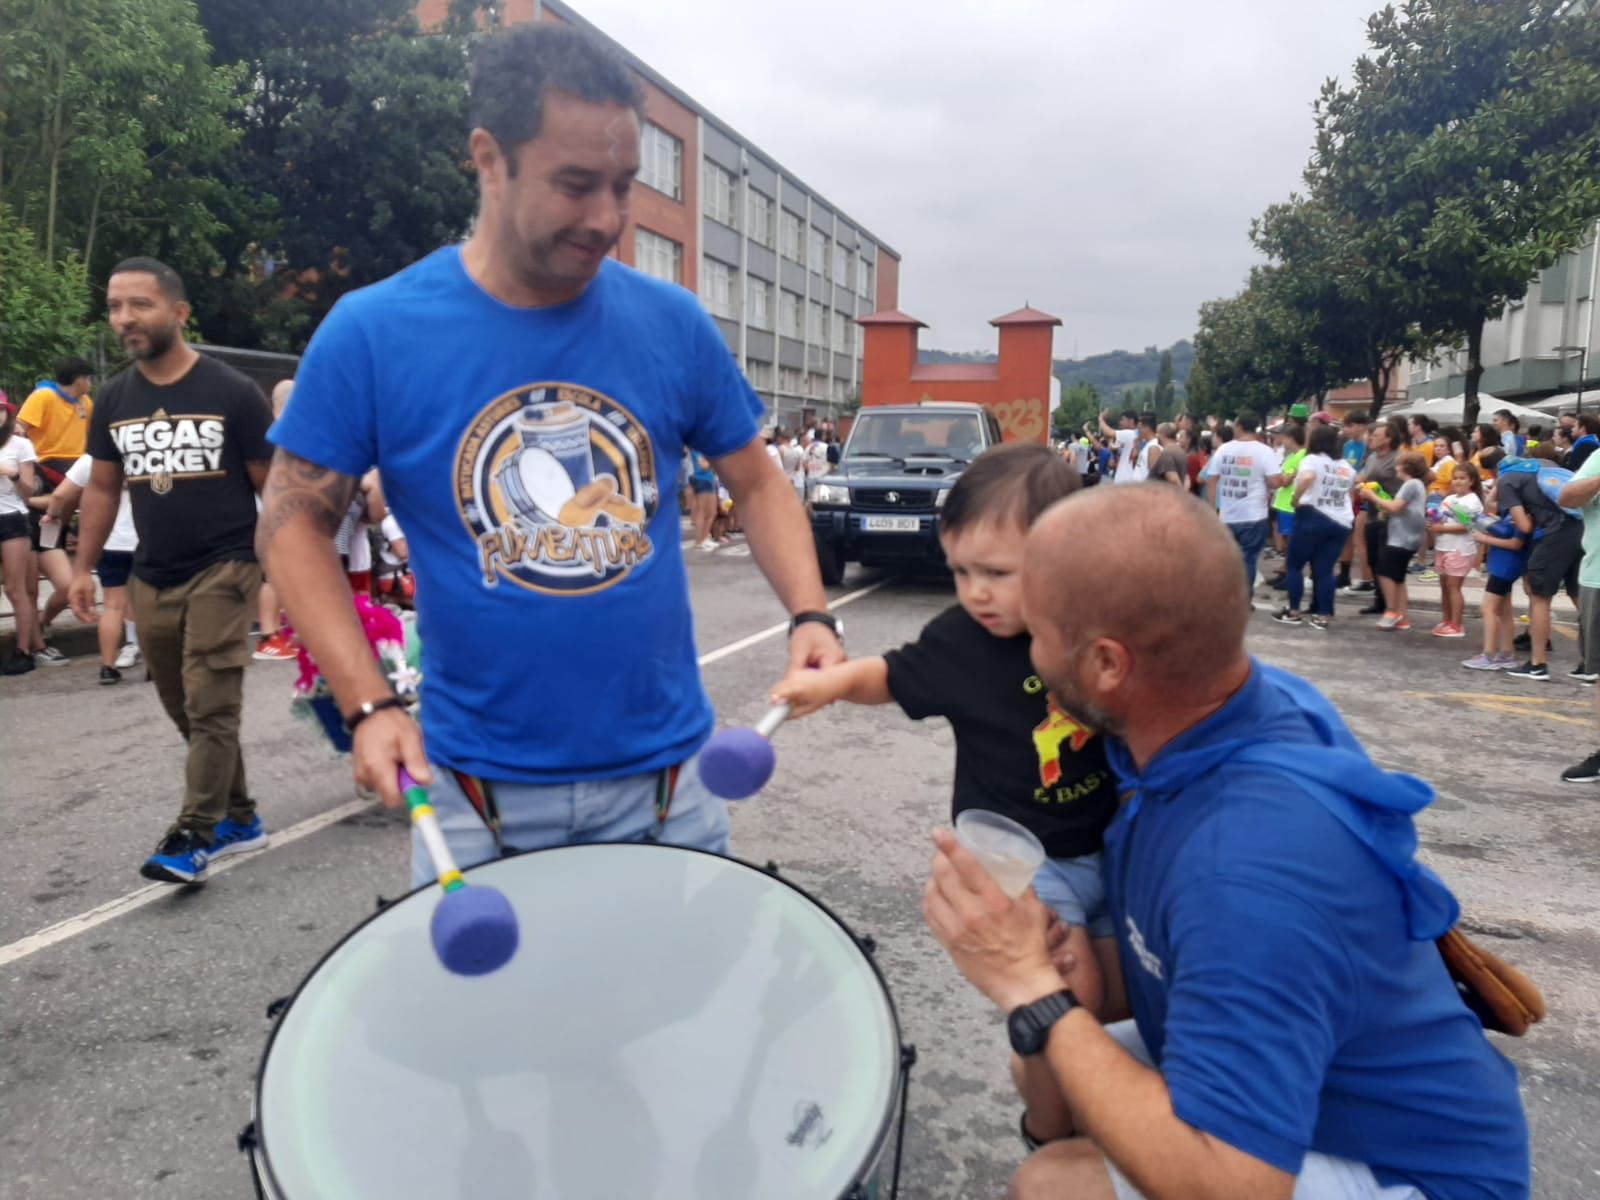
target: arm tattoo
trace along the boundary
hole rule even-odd
[[[274,454],[263,498],[263,508],[258,522],[257,545],[263,549],[268,547],[281,529],[304,514],[331,539],[335,535],[352,499],[357,480],[304,459],[278,447]]]

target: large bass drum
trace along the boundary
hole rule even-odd
[[[345,937],[316,967],[280,1012],[259,1072],[254,1121],[244,1136],[261,1196],[275,1200],[755,1200],[827,1200],[888,1196],[896,1187],[910,1049],[903,1049],[892,1001],[869,953],[838,919],[775,872],[716,855],[651,843],[568,846],[513,856],[470,869],[466,880],[501,889],[517,911],[522,943],[511,963],[488,977],[453,976],[436,960],[427,930],[438,889],[423,888],[384,908]]]

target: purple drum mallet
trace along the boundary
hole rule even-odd
[[[432,860],[443,895],[435,908],[430,927],[431,939],[439,960],[452,973],[467,976],[483,975],[497,970],[513,957],[520,938],[515,912],[502,891],[484,885],[468,886],[449,851],[426,790],[402,767],[399,771],[399,783],[413,823]]]
[[[718,797],[729,800],[741,800],[753,795],[762,789],[771,777],[776,764],[776,754],[770,738],[790,714],[790,704],[780,703],[770,709],[754,727],[726,729],[712,736],[701,752],[699,760],[700,777],[706,788]]]

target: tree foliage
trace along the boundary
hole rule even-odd
[[[84,350],[89,338],[89,296],[83,267],[73,254],[53,263],[40,254],[33,233],[0,204],[0,342],[0,385],[14,393],[48,374],[59,357]]]

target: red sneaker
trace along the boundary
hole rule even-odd
[[[295,660],[298,655],[298,646],[286,635],[281,631],[260,640],[252,656],[255,660],[272,661]]]

